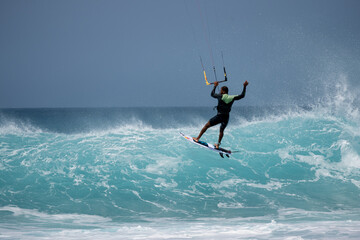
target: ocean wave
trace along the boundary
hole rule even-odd
[[[300,209],[304,211],[331,212],[339,210],[350,211],[357,208],[360,191],[360,136],[358,114],[351,94],[344,95],[351,90],[340,85],[334,101],[304,107],[242,107],[234,108],[222,142],[223,147],[240,151],[225,160],[215,153],[198,147],[180,138],[179,131],[196,137],[203,125],[215,112],[208,108],[171,108],[81,109],[0,110],[0,207],[13,207],[7,210],[16,214],[17,209],[31,209],[47,214],[64,214],[93,215],[122,222],[133,220],[142,221],[146,218],[171,218],[192,220],[200,218],[250,218],[262,216],[280,219],[279,209]],[[218,139],[218,127],[208,129],[202,140],[212,143]]]

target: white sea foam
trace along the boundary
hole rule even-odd
[[[171,178],[171,182],[169,182],[165,179],[163,178],[158,178],[154,181],[157,183],[153,186],[160,188],[175,188],[179,185],[172,179]]]
[[[34,134],[38,134],[43,132],[43,130],[39,128],[34,126],[30,123],[21,121],[22,120],[14,120],[2,119],[0,126],[0,136],[3,135],[9,135],[7,134],[14,135]]]
[[[184,163],[179,158],[175,157],[171,157],[161,154],[155,154],[150,157],[154,160],[150,160],[150,165],[148,164],[145,169],[146,172],[161,175],[171,175],[175,174]],[[151,163],[151,162],[155,162],[153,163]]]
[[[360,169],[360,158],[359,154],[354,148],[350,142],[345,140],[341,140],[337,143],[340,145],[341,155],[341,165],[343,165],[343,168],[347,168],[350,171],[355,168],[356,169]]]
[[[52,223],[57,223],[70,222],[74,224],[78,224],[82,226],[87,226],[96,225],[102,223],[110,222],[112,220],[109,218],[94,215],[78,214],[50,214],[38,211],[38,210],[20,208],[15,206],[3,206],[5,207],[0,207],[0,211],[11,212],[14,216],[18,216],[25,217],[31,220],[35,223],[45,222]]]
[[[269,191],[276,190],[284,186],[285,184],[283,183],[272,181],[269,182],[265,184],[254,183],[250,183],[252,182],[245,184],[251,187],[257,188],[261,188],[265,189]]]
[[[348,142],[344,140],[340,140],[335,144],[333,144],[331,148],[327,151],[333,151],[340,147],[341,157],[340,161],[336,162],[329,161],[327,155],[331,156],[332,154],[324,152],[323,154],[316,154],[312,151],[315,149],[309,149],[298,147],[291,146],[291,147],[283,149],[279,149],[277,152],[283,163],[290,161],[298,161],[310,165],[315,172],[316,179],[319,179],[321,177],[329,177],[334,178],[345,181],[347,176],[351,176],[352,173],[359,173],[360,163],[360,158],[358,154]],[[296,154],[296,152],[308,152],[306,155],[302,154]]]
[[[94,217],[83,215],[53,216],[49,216],[40,214],[41,218],[45,217],[45,220],[51,220],[55,218],[57,222],[77,222],[70,227],[63,227],[47,224],[48,228],[42,225],[35,223],[24,226],[17,226],[10,224],[2,224],[0,236],[6,239],[18,238],[25,239],[48,239],[52,238],[57,239],[202,239],[306,239],[355,239],[359,238],[360,234],[359,226],[360,222],[355,220],[340,220],[306,221],[300,220],[294,221],[256,218],[249,221],[251,219],[198,219],[194,221],[179,221],[171,219],[160,219],[145,223],[118,223],[110,221],[101,217]],[[287,210],[285,215],[291,215],[296,218],[303,214],[309,214],[309,212],[301,212],[294,210]],[[80,217],[83,222],[73,221]],[[38,216],[39,213],[29,212]]]

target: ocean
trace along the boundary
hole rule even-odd
[[[202,127],[216,112],[210,107],[116,108],[0,109],[0,239],[360,239],[360,125],[358,109],[345,99],[338,97],[336,102],[309,106],[268,106],[264,107],[234,106],[222,143],[222,147],[240,151],[227,158],[222,158],[217,154],[192,144],[181,138],[179,131],[196,137]],[[214,144],[217,140],[219,127],[215,126],[206,132],[202,139]]]

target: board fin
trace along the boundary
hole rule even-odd
[[[220,152],[219,155],[223,158],[224,158],[223,153]]]

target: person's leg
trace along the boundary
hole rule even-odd
[[[219,136],[218,140],[218,144],[215,144],[215,147],[218,148],[219,148],[219,146],[221,143],[221,141],[223,137],[224,133],[224,129],[220,128]]]
[[[217,144],[214,144],[216,148],[219,148],[219,146],[221,143],[224,133],[224,131],[227,125],[229,120],[229,116],[223,116],[223,121],[221,123],[219,135],[218,142]]]
[[[201,137],[206,131],[209,127],[211,127],[210,121],[206,123],[200,132],[197,138],[193,138],[197,143]]]

